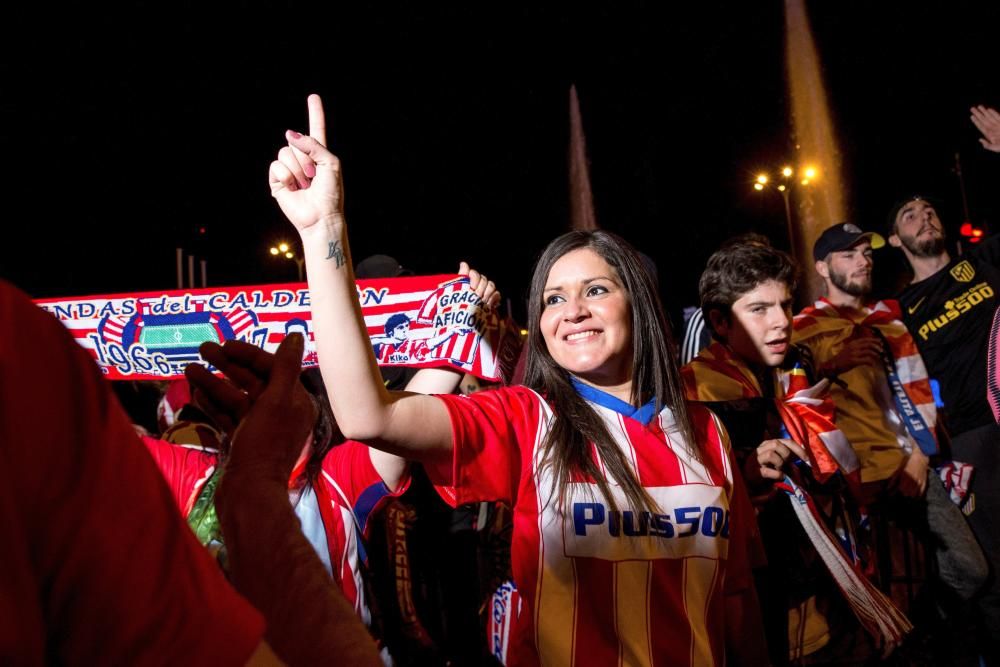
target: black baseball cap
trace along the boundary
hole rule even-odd
[[[843,250],[850,248],[864,240],[869,240],[873,249],[882,248],[886,243],[882,236],[874,232],[865,232],[857,226],[851,223],[844,222],[833,225],[824,231],[815,242],[813,249],[814,261],[824,260],[831,252]]]

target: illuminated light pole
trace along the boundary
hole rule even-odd
[[[790,201],[790,190],[786,184],[783,183],[777,186],[777,190],[781,194],[784,205],[787,226],[789,238],[790,248],[794,246],[794,237],[793,239],[794,229],[791,216]]]
[[[781,195],[784,205],[789,246],[794,251],[797,241],[791,211],[790,194],[796,172],[792,167],[786,165],[779,170],[780,178],[773,184],[769,174],[765,172],[758,173],[753,184],[754,191],[761,192],[773,185],[775,190]],[[807,188],[818,175],[817,167],[806,165],[800,169],[801,178],[798,184]]]
[[[288,243],[282,242],[275,246],[270,246],[269,251],[272,256],[277,256],[282,255],[287,259],[293,260],[297,266],[298,274],[298,281],[301,282],[304,280],[304,259],[296,255]]]

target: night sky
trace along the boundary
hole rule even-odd
[[[318,91],[326,102],[331,145],[344,164],[347,213],[355,259],[383,251],[419,273],[451,272],[463,258],[496,279],[521,317],[532,262],[546,242],[567,228],[568,87],[578,85],[599,224],[629,239],[657,262],[666,303],[673,317],[696,299],[697,279],[706,258],[723,238],[753,229],[786,246],[782,199],[774,192],[756,193],[751,186],[755,172],[794,159],[785,83],[783,4],[702,2],[682,10],[669,5],[604,3],[604,9],[551,5],[437,8],[428,3],[231,3],[225,12],[191,2],[135,3],[113,12],[90,5],[9,17],[3,57],[0,141],[6,155],[3,219],[9,240],[0,252],[0,273],[36,297],[174,289],[176,246],[207,260],[210,286],[293,281],[295,264],[271,258],[267,246],[296,236],[269,196],[265,174],[287,127],[306,130],[306,94]],[[953,155],[960,152],[972,221],[1000,232],[1000,156],[981,149],[967,109],[978,102],[1000,108],[1000,55],[996,3],[905,3],[811,2],[809,8],[841,146],[853,222],[881,230],[889,203],[911,189],[943,196],[942,216],[953,238],[963,215]],[[877,256],[879,283],[886,290],[901,266],[894,250]]]

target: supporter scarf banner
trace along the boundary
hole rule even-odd
[[[36,300],[38,306],[56,316],[92,355],[108,379],[160,380],[181,377],[187,363],[202,362],[197,348],[205,341],[243,340],[273,353],[287,334],[300,331],[307,338],[302,367],[318,366],[313,336],[309,292],[305,283],[212,288]],[[432,276],[357,280],[358,297],[379,366],[446,367],[468,372],[488,381],[509,381],[519,353],[520,335],[514,324],[483,308],[465,276],[440,275]]]
[[[909,434],[927,456],[937,454],[939,450],[934,428],[937,422],[937,411],[925,364],[913,339],[903,322],[899,303],[893,299],[865,305],[862,309],[838,308],[824,297],[812,304],[793,319],[794,341],[808,345],[810,338],[834,334],[840,337],[838,342],[846,342],[859,333],[871,332],[883,342],[882,358],[889,388],[893,396],[896,408]]]
[[[827,391],[829,383],[825,380],[811,386],[804,370],[797,361],[792,368],[774,368],[769,379],[777,411],[785,428],[792,439],[805,447],[817,481],[824,483],[839,470],[854,491],[860,484],[860,464],[852,447],[834,422],[835,407]],[[686,396],[689,400],[706,402],[723,401],[734,401],[766,395],[759,380],[746,364],[727,347],[716,340],[681,370]]]

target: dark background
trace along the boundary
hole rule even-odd
[[[207,10],[199,2],[143,3],[109,9],[86,4],[11,11],[4,29],[0,141],[5,157],[2,219],[7,233],[0,260],[0,273],[36,297],[173,289],[176,246],[207,260],[210,286],[295,280],[295,265],[267,254],[268,245],[295,235],[269,196],[265,174],[287,127],[306,130],[305,96],[318,91],[326,101],[331,144],[344,163],[347,210],[354,257],[386,252],[419,273],[450,272],[463,257],[498,281],[521,319],[531,264],[546,242],[567,228],[568,87],[577,83],[586,133],[598,222],[629,239],[658,263],[665,301],[674,317],[696,298],[697,279],[708,255],[727,236],[753,229],[786,247],[784,211],[778,193],[752,190],[753,175],[793,158],[784,65],[784,16],[781,2],[669,4],[564,5],[433,7],[428,3],[233,3]],[[809,9],[841,145],[851,218],[864,228],[881,229],[890,203],[909,190],[929,191],[943,197],[942,216],[953,239],[963,216],[953,154],[960,152],[973,223],[1000,229],[1000,156],[981,149],[967,109],[978,102],[1000,107],[1000,50],[996,3],[904,3],[812,2]],[[902,266],[895,250],[877,255],[879,289],[890,290]]]

